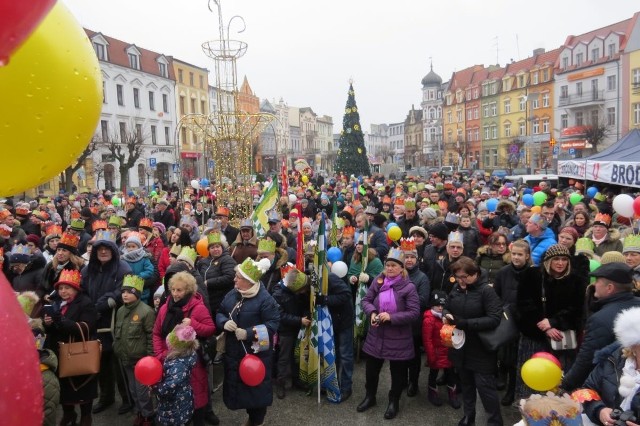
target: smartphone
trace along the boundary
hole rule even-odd
[[[54,314],[54,309],[53,305],[48,304],[44,304],[46,305],[43,305],[44,313],[49,316],[52,317]]]

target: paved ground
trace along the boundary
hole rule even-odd
[[[355,366],[353,396],[342,404],[333,404],[323,399],[319,406],[316,395],[306,396],[302,391],[289,390],[285,399],[279,400],[274,396],[274,404],[269,409],[265,424],[277,426],[305,425],[322,426],[341,426],[372,425],[390,423],[405,425],[436,425],[441,426],[456,425],[462,415],[462,409],[454,410],[448,406],[434,407],[426,400],[427,375],[424,370],[420,378],[420,393],[411,399],[404,394],[400,402],[400,411],[396,419],[389,421],[383,418],[387,403],[390,376],[387,368],[383,367],[378,395],[378,405],[364,413],[356,413],[356,407],[364,396],[364,360]],[[231,411],[224,407],[220,388],[214,395],[214,408],[221,421],[221,425],[241,425],[247,417],[243,410]],[[108,410],[95,416],[93,426],[127,426],[133,424],[133,415],[117,415],[117,403]],[[513,425],[521,418],[515,409],[508,407],[503,410],[504,425]],[[479,401],[477,425],[485,424],[484,412]],[[220,366],[215,367],[214,376],[219,382],[223,373]],[[446,387],[440,387],[441,397],[446,398]]]

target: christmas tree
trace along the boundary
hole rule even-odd
[[[353,175],[357,177],[361,175],[366,176],[370,176],[370,168],[365,147],[363,134],[360,123],[358,110],[356,104],[353,86],[352,82],[350,82],[342,129],[339,141],[339,149],[335,168],[337,172],[342,172],[348,176]]]

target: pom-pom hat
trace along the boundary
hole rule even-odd
[[[623,311],[619,314],[617,316],[614,323],[614,332],[618,341],[620,342],[623,347],[628,348],[640,344],[640,307],[635,307]]]
[[[248,258],[241,264],[236,266],[235,270],[244,278],[250,282],[255,285],[259,283],[262,276],[265,272],[269,270],[271,263],[268,259],[262,259],[257,262],[251,259],[252,258]]]

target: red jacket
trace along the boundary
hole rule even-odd
[[[448,368],[452,367],[452,365],[448,358],[448,348],[444,346],[440,337],[440,331],[443,325],[443,323],[441,319],[433,315],[430,308],[424,312],[423,318],[422,329],[423,343],[427,357],[428,364],[429,368],[435,369]]]
[[[167,268],[170,266],[170,261],[169,248],[165,246],[162,250],[162,253],[158,261],[158,269],[160,277],[160,283],[162,283],[162,281],[166,273]]]
[[[146,244],[145,249],[150,253],[151,253],[156,264],[158,264],[161,255],[164,248],[164,244],[160,238],[156,237],[152,237]]]
[[[198,293],[194,293],[191,297],[191,299],[182,309],[185,318],[191,318],[191,325],[196,332],[198,338],[207,338],[215,334],[216,329],[214,323],[208,310],[203,303],[202,296]],[[194,405],[196,409],[206,406],[208,398],[208,394],[209,390],[207,373],[204,364],[199,360],[191,373],[190,382],[193,389],[194,397]],[[168,349],[165,339],[161,335],[162,324],[166,316],[168,303],[164,303],[161,307],[157,316],[153,331],[153,346],[155,355],[161,362],[165,359]]]
[[[487,228],[483,226],[482,225],[482,220],[478,219],[476,219],[477,228],[479,232],[482,245],[484,245],[488,244],[488,238],[492,233],[493,232],[491,228]]]

